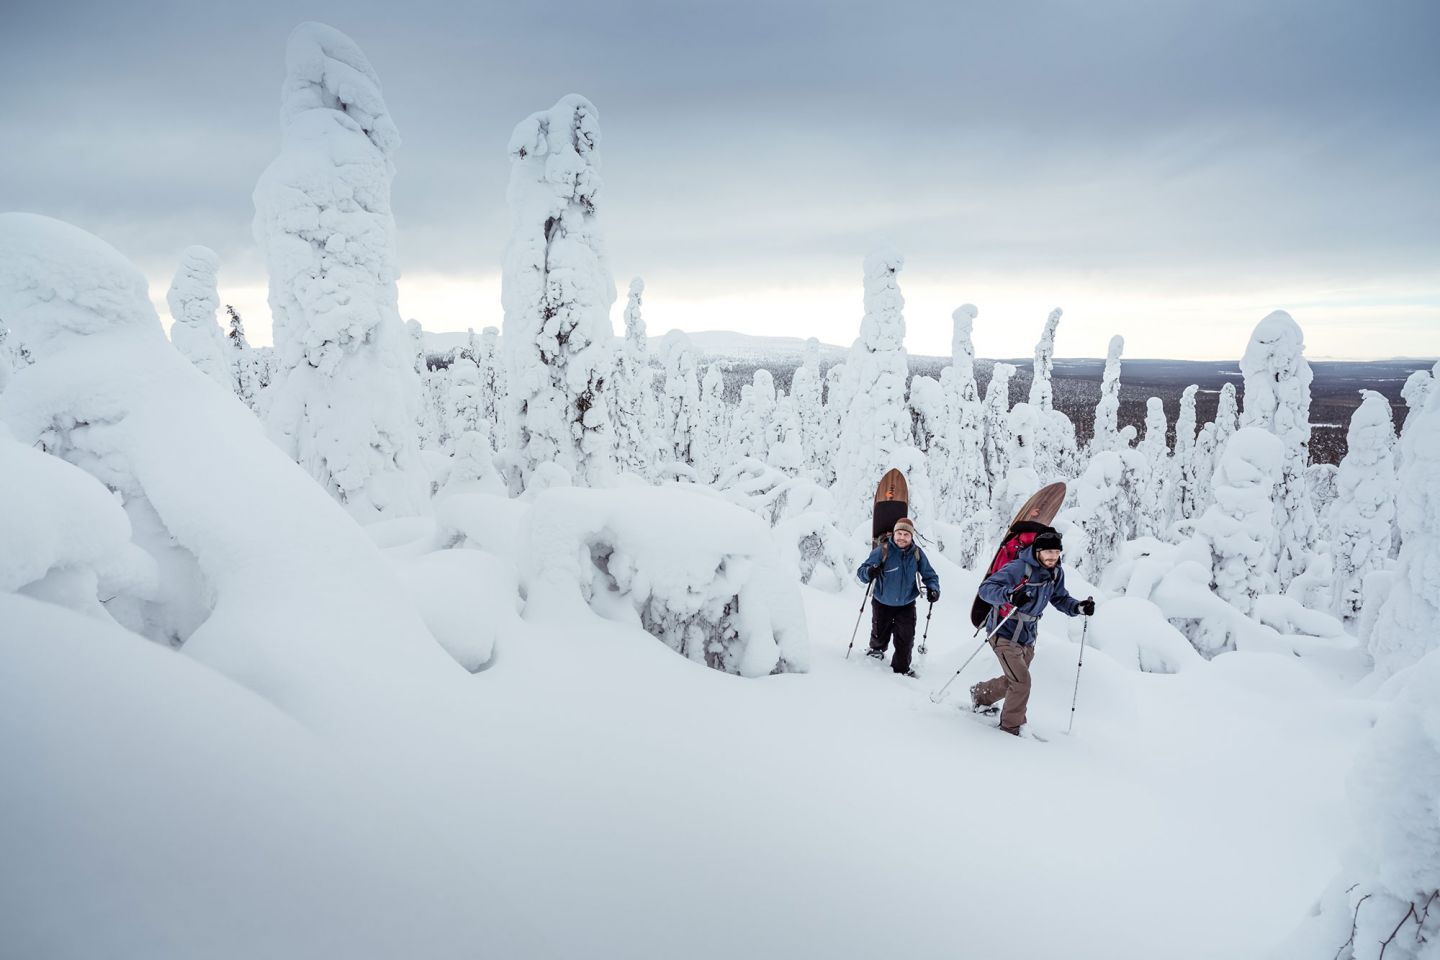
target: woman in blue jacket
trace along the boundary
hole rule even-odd
[[[910,667],[916,622],[916,601],[921,593],[916,579],[923,581],[928,601],[933,604],[940,597],[938,576],[920,548],[913,543],[915,530],[911,520],[903,518],[896,522],[889,541],[883,540],[872,552],[856,573],[860,583],[874,583],[872,603],[872,630],[868,655],[881,660],[893,636],[895,649],[891,662],[893,672],[912,677],[917,676]]]
[[[1030,664],[1034,658],[1039,620],[1047,605],[1052,605],[1068,616],[1093,615],[1094,599],[1076,600],[1066,589],[1060,561],[1062,546],[1060,535],[1051,528],[1038,534],[1031,545],[980,584],[979,596],[992,607],[986,626],[995,633],[990,642],[1003,671],[1001,676],[971,687],[972,706],[979,708],[989,707],[1003,698],[1004,706],[1000,720],[1000,729],[1017,736],[1026,720],[1026,709],[1031,690]]]

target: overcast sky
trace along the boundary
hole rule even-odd
[[[1440,2],[1135,1],[1131,2],[608,2],[601,0],[486,4],[352,0],[298,4],[70,3],[7,0],[0,18],[0,207],[52,214],[101,235],[140,265],[161,302],[182,248],[201,242],[222,255],[222,299],[241,307],[255,340],[268,342],[264,271],[251,235],[252,186],[279,146],[279,95],[286,37],[301,20],[321,20],[352,36],[373,63],[402,136],[393,199],[402,269],[401,313],[437,330],[501,325],[498,269],[508,230],[506,141],[518,120],[574,91],[597,104],[603,137],[601,216],[618,288],[643,275],[649,331],[723,329],[851,342],[859,329],[863,256],[887,239],[906,255],[907,345],[913,353],[948,354],[952,309],[973,301],[981,356],[1028,356],[1051,307],[1064,307],[1057,354],[1102,357],[1111,334],[1125,335],[1128,357],[1238,357],[1255,323],[1273,308],[1289,309],[1305,330],[1311,356],[1440,355]]]

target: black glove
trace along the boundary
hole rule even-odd
[[[940,597],[940,592],[936,589],[929,589],[926,594],[928,602],[932,604],[938,601]]]
[[[1095,609],[1095,603],[1092,597],[1078,602],[1078,609],[1081,614],[1087,617],[1093,616]]]
[[[883,571],[883,564],[876,564],[869,567],[867,571],[868,579],[873,581],[880,576]]]
[[[1033,595],[1022,586],[1017,588],[1011,595],[1010,601],[1013,606],[1022,607],[1026,605],[1033,599]]]

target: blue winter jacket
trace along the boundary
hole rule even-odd
[[[1024,620],[1014,615],[1000,627],[998,636],[1011,639],[1023,647],[1034,644],[1038,633],[1038,619],[1048,603],[1072,617],[1079,615],[1079,602],[1066,591],[1061,563],[1048,570],[1036,558],[1032,547],[1027,547],[1013,560],[982,582],[978,591],[981,599],[993,606],[986,625],[992,630],[1004,615],[999,612],[1003,606],[1008,614],[1009,597],[1022,582],[1031,599],[1019,608],[1019,612],[1034,619]]]
[[[939,577],[920,548],[914,544],[903,550],[889,542],[876,547],[857,571],[857,576],[862,585],[869,582],[869,567],[883,562],[884,568],[877,580],[873,594],[875,600],[887,606],[905,606],[915,602],[921,592],[916,584],[917,572],[927,589],[939,591]]]

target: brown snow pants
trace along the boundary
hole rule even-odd
[[[1004,703],[1000,718],[1000,727],[1008,732],[1017,732],[1026,721],[1026,709],[1031,691],[1031,676],[1029,666],[1035,655],[1035,645],[1021,646],[1011,639],[998,637],[990,642],[1002,669],[1002,675],[974,686],[971,690],[974,701],[981,706],[989,706],[1002,699]]]

